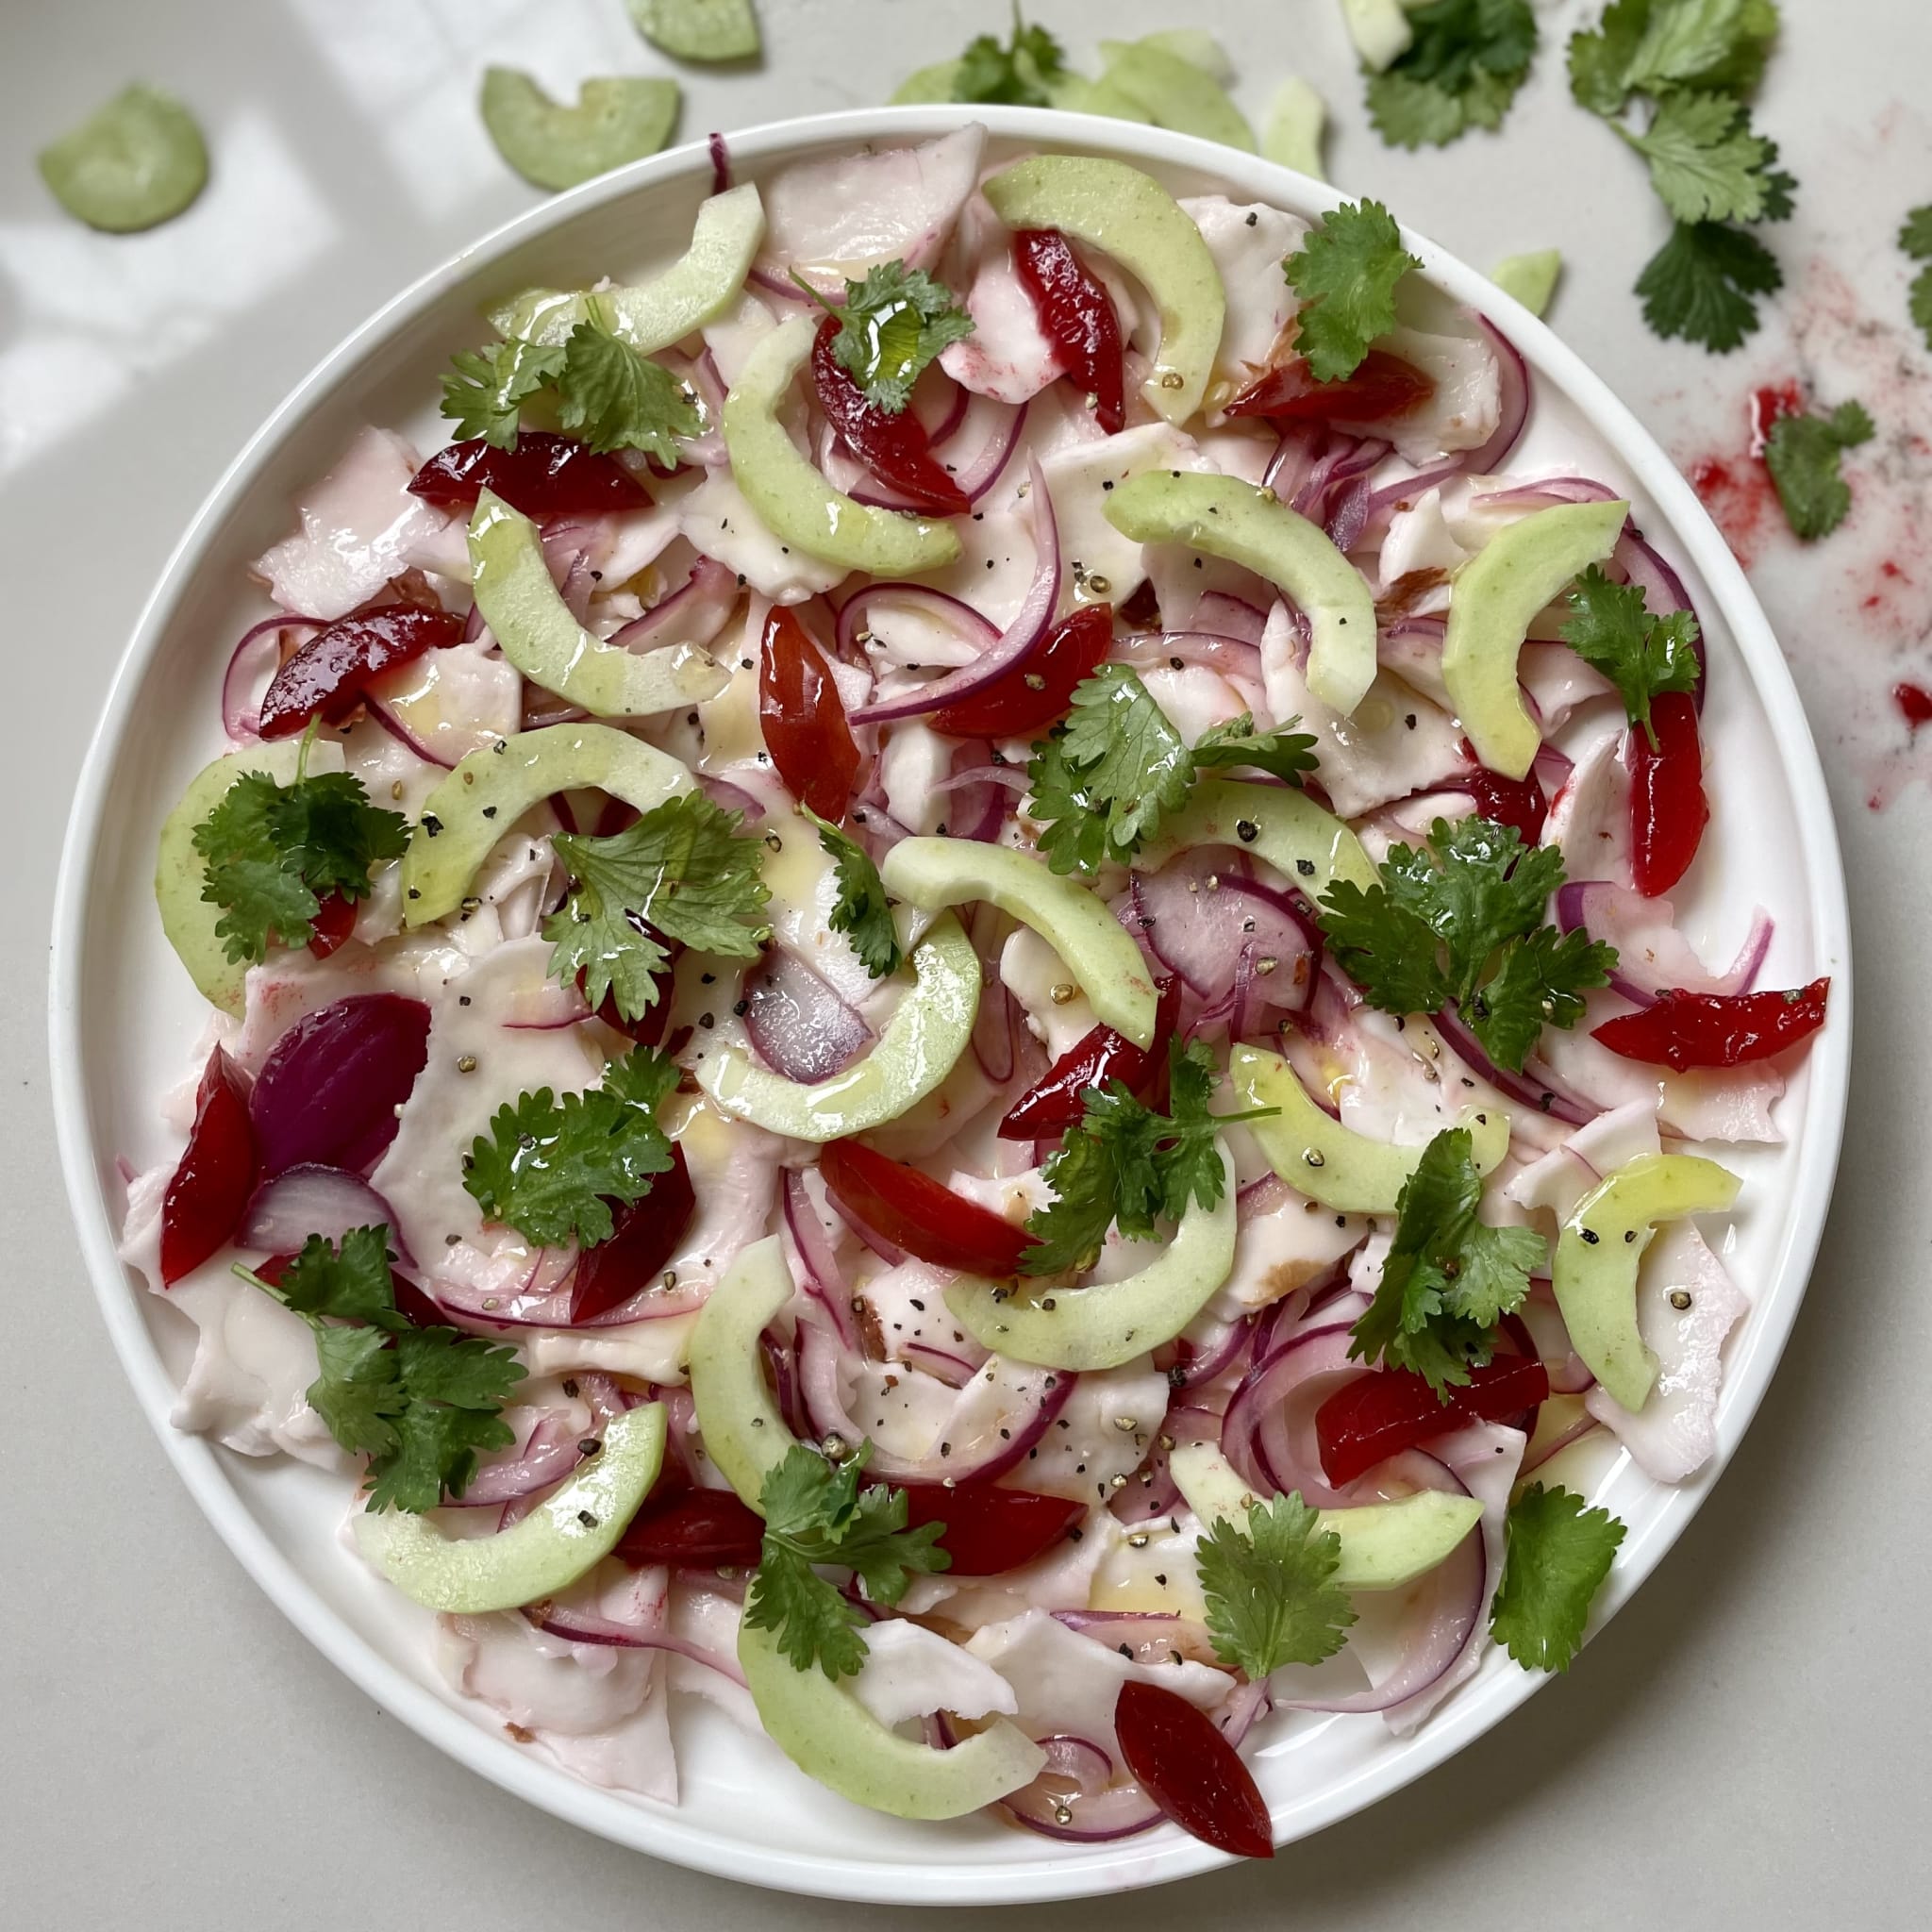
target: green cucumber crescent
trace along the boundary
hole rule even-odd
[[[965,1275],[946,1290],[945,1300],[955,1318],[984,1346],[1007,1357],[1056,1369],[1085,1371],[1116,1368],[1175,1338],[1223,1286],[1233,1265],[1237,1230],[1235,1168],[1224,1145],[1219,1142],[1224,1171],[1224,1191],[1212,1209],[1191,1202],[1164,1250],[1140,1273],[1118,1280],[1073,1289],[1034,1284],[1028,1292]]]
[[[765,1381],[758,1338],[791,1298],[794,1286],[777,1236],[768,1236],[743,1250],[703,1305],[688,1348],[691,1387],[706,1454],[742,1501],[758,1511],[764,1481],[796,1442]]]
[[[625,1411],[608,1422],[596,1456],[585,1457],[572,1477],[512,1526],[483,1537],[449,1538],[423,1517],[392,1510],[358,1513],[350,1520],[360,1556],[412,1600],[431,1609],[457,1614],[481,1614],[522,1607],[569,1588],[609,1554],[659,1474],[666,1440],[666,1415],[662,1404],[653,1403]]]
[[[1200,61],[1151,38],[1136,42],[1102,42],[1101,52],[1108,63],[1103,77],[1106,83],[1127,97],[1158,125],[1253,153],[1256,147],[1253,131],[1216,76],[1203,70]]]
[[[741,1624],[737,1649],[746,1684],[765,1730],[802,1771],[852,1802],[901,1818],[931,1821],[964,1816],[1031,1782],[1045,1764],[1045,1752],[1004,1718],[943,1749],[905,1739],[872,1716],[849,1687],[816,1669],[797,1670],[783,1655],[774,1632]]]
[[[545,563],[537,525],[486,488],[479,495],[468,534],[475,602],[508,660],[533,682],[600,717],[642,717],[689,707],[716,695],[728,683],[728,674],[698,646],[675,642],[641,655],[603,641],[580,625],[565,604]]]
[[[751,0],[627,0],[628,12],[641,33],[654,44],[675,57],[696,62],[720,62],[755,58],[760,50],[760,34]]]
[[[707,1054],[695,1068],[698,1084],[723,1111],[780,1135],[819,1143],[878,1127],[896,1118],[942,1083],[967,1045],[977,1010],[981,978],[977,957],[953,914],[939,918],[910,957],[915,978],[871,1051],[842,1073],[810,1085],[794,1082],[752,1063],[742,1050],[728,1044]]]
[[[1085,993],[1098,1019],[1143,1048],[1153,1042],[1158,998],[1139,946],[1093,892],[1074,880],[1054,874],[1042,860],[1009,848],[960,839],[916,837],[903,840],[889,852],[880,872],[886,892],[930,912],[976,900],[990,903],[1033,928],[1054,949]]]
[[[1553,1289],[1574,1349],[1610,1397],[1630,1412],[1642,1408],[1657,1376],[1657,1359],[1641,1339],[1636,1309],[1639,1266],[1659,1221],[1731,1208],[1740,1186],[1739,1177],[1716,1163],[1696,1156],[1642,1155],[1613,1172],[1579,1202],[1562,1223],[1552,1270]]]
[[[133,84],[74,129],[42,149],[36,159],[44,183],[65,209],[88,225],[106,232],[125,233],[149,229],[185,211],[201,193],[209,174],[206,145],[197,122],[178,100],[156,88]]]
[[[1208,777],[1198,782],[1182,811],[1166,819],[1158,835],[1144,846],[1136,863],[1143,871],[1157,870],[1181,851],[1197,845],[1236,845],[1273,866],[1313,901],[1337,878],[1350,880],[1367,890],[1378,876],[1353,829],[1297,789]]]
[[[1614,500],[1557,506],[1535,512],[1499,530],[1454,576],[1441,660],[1442,679],[1466,736],[1483,766],[1516,780],[1527,775],[1542,736],[1524,704],[1518,682],[1518,658],[1531,622],[1588,566],[1609,558],[1628,516],[1628,502]]]
[[[1400,1192],[1413,1174],[1424,1148],[1379,1141],[1342,1125],[1312,1099],[1291,1066],[1278,1055],[1238,1043],[1229,1055],[1229,1074],[1243,1107],[1275,1108],[1274,1116],[1245,1123],[1277,1174],[1298,1191],[1340,1213],[1394,1213]],[[1485,1175],[1498,1167],[1509,1149],[1510,1122],[1500,1106],[1465,1108],[1454,1124],[1471,1131],[1475,1166]]]
[[[564,190],[662,149],[675,120],[680,97],[676,82],[668,79],[625,75],[584,80],[576,105],[567,107],[551,99],[526,72],[493,65],[486,70],[479,105],[485,126],[505,160],[532,185],[550,190]]]
[[[889,579],[938,569],[956,561],[961,553],[958,535],[945,522],[862,505],[833,487],[796,447],[778,414],[810,353],[818,324],[813,316],[795,316],[763,337],[748,357],[721,411],[723,433],[734,480],[760,520],[776,539],[818,559]]]
[[[586,722],[550,726],[511,736],[491,750],[469,753],[428,796],[402,863],[405,926],[421,926],[456,910],[491,850],[524,813],[544,799],[566,791],[598,789],[642,812],[692,789],[693,782],[685,765],[614,727]]]
[[[1366,581],[1321,527],[1281,502],[1273,491],[1227,475],[1160,469],[1147,471],[1124,482],[1110,493],[1104,507],[1107,519],[1128,539],[1142,543],[1171,542],[1246,567],[1279,586],[1305,614],[1312,629],[1307,680],[1312,694],[1339,713],[1352,714],[1376,675],[1376,622],[1373,596]]]
[[[1197,226],[1164,188],[1135,167],[1111,159],[1048,155],[1028,158],[1006,168],[982,184],[985,196],[1009,230],[1052,228],[1109,256],[1141,282],[1160,314],[1161,338],[1153,369],[1141,394],[1154,411],[1169,423],[1180,424],[1200,408],[1212,371],[1225,319],[1225,294],[1218,269]]]

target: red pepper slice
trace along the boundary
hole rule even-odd
[[[1470,1384],[1447,1390],[1448,1400],[1441,1400],[1422,1374],[1400,1369],[1372,1370],[1345,1384],[1318,1407],[1315,1417],[1316,1438],[1323,1470],[1330,1484],[1339,1488],[1356,1479],[1391,1455],[1476,1421],[1506,1421],[1549,1398],[1548,1375],[1543,1364],[1533,1357],[1507,1356],[1470,1369]]]
[[[695,1197],[682,1146],[674,1142],[671,1168],[654,1176],[649,1191],[634,1202],[616,1210],[613,1235],[580,1254],[574,1274],[568,1320],[573,1326],[608,1311],[651,1284],[661,1273],[685,1233],[695,1211]]]
[[[893,414],[872,403],[852,375],[838,361],[833,349],[841,325],[829,316],[821,325],[814,340],[811,359],[813,382],[821,408],[857,459],[875,477],[931,513],[946,516],[968,514],[971,501],[935,458],[925,429],[909,408]]]
[[[1078,1501],[1001,1487],[990,1482],[962,1482],[950,1489],[938,1485],[900,1485],[908,1503],[908,1527],[941,1522],[946,1526],[938,1545],[951,1557],[949,1575],[979,1577],[999,1574],[1030,1563],[1060,1541],[1086,1516],[1086,1506]]]
[[[328,958],[350,937],[357,920],[358,908],[356,903],[345,898],[339,892],[332,892],[320,900],[318,911],[312,923],[312,936],[308,943],[310,955],[318,959]]]
[[[203,1264],[234,1235],[257,1181],[258,1158],[247,1093],[238,1068],[219,1045],[207,1063],[197,1090],[195,1114],[184,1153],[163,1193],[158,1261],[164,1285],[171,1285]]]
[[[326,724],[341,723],[361,701],[368,685],[375,676],[433,648],[455,644],[462,636],[466,621],[453,612],[398,604],[347,616],[323,629],[302,645],[276,673],[264,696],[259,729],[266,740],[296,735],[318,714]]]
[[[1631,727],[1626,757],[1631,778],[1634,883],[1639,893],[1654,897],[1668,891],[1684,876],[1696,854],[1709,815],[1703,784],[1703,761],[1693,698],[1690,693],[1671,692],[1653,699],[1651,716],[1657,741],[1655,750],[1641,727]]]
[[[821,652],[790,608],[773,608],[763,632],[759,679],[759,711],[764,741],[778,774],[797,800],[832,824],[843,820],[860,759],[836,684]]]
[[[1224,413],[1231,418],[1257,417],[1278,422],[1372,422],[1403,414],[1432,399],[1436,390],[1434,378],[1404,358],[1385,351],[1371,348],[1351,376],[1324,383],[1314,378],[1305,358],[1296,354],[1267,369],[1225,407]]]
[[[1534,770],[1522,780],[1513,780],[1481,766],[1472,746],[1464,740],[1462,748],[1474,769],[1457,775],[1453,784],[1458,789],[1465,790],[1474,800],[1479,816],[1518,829],[1526,846],[1538,843],[1549,809],[1547,798]]]
[[[595,516],[644,508],[651,499],[638,478],[614,459],[575,440],[552,433],[523,430],[511,449],[497,448],[480,439],[453,443],[437,452],[419,470],[409,487],[411,493],[441,508],[473,507],[486,488],[532,519],[560,516]]]
[[[1067,713],[1074,688],[1105,659],[1113,639],[1112,613],[1105,603],[1082,605],[1058,623],[1029,658],[1012,667],[978,694],[931,712],[926,722],[941,734],[968,738],[1006,738],[1029,733],[1053,724]]]
[[[1096,423],[1109,435],[1123,429],[1124,419],[1124,359],[1119,318],[1106,288],[1079,260],[1067,238],[1058,230],[1017,230],[1012,237],[1016,275],[1031,299],[1042,331],[1058,350],[1071,379],[1093,399]]]
[[[1114,1715],[1115,1727],[1127,1767],[1153,1803],[1183,1829],[1214,1847],[1244,1857],[1273,1858],[1274,1851],[1269,1812],[1249,1769],[1210,1719],[1176,1692],[1150,1683],[1131,1679],[1121,1686]]]
[[[1592,1030],[1592,1037],[1623,1058],[1649,1064],[1664,1064],[1678,1072],[1730,1067],[1771,1058],[1790,1048],[1816,1031],[1825,1019],[1829,982],[1828,975],[1797,990],[1759,991],[1736,995],[1710,995],[1674,990],[1661,992],[1653,1007],[1607,1021]]]
[[[820,1156],[820,1172],[827,1189],[844,1209],[884,1240],[934,1265],[996,1277],[1014,1275],[1033,1239],[1023,1228],[977,1203],[957,1194],[920,1170],[885,1156],[857,1141],[841,1140],[826,1144]]]
[[[667,1473],[628,1524],[613,1552],[621,1560],[639,1568],[660,1564],[683,1568],[755,1567],[762,1556],[763,1523],[759,1516],[730,1491],[690,1487],[667,1463]]]
[[[1169,1044],[1178,1022],[1181,989],[1179,975],[1167,975],[1156,980],[1159,994],[1154,1041],[1147,1049],[1138,1046],[1109,1027],[1098,1024],[1073,1045],[1009,1109],[997,1129],[998,1137],[1012,1140],[1047,1139],[1077,1126],[1084,1115],[1081,1096],[1089,1088],[1104,1088],[1116,1079],[1142,1098],[1145,1087],[1166,1067]]]

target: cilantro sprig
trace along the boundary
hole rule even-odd
[[[1469,1382],[1469,1368],[1491,1360],[1499,1319],[1522,1306],[1532,1272],[1548,1259],[1544,1237],[1528,1227],[1491,1227],[1480,1221],[1481,1178],[1474,1163],[1472,1136],[1467,1129],[1450,1128],[1433,1137],[1398,1198],[1396,1229],[1372,1304],[1352,1328],[1349,1357],[1420,1373],[1445,1401],[1448,1387]]]
[[[1847,401],[1826,415],[1783,414],[1774,421],[1766,441],[1764,458],[1790,529],[1803,541],[1816,541],[1839,527],[1851,509],[1851,492],[1840,471],[1843,453],[1872,439],[1876,428],[1868,411],[1857,401]]]
[[[1651,719],[1652,701],[1665,692],[1693,692],[1701,675],[1695,648],[1700,630],[1694,614],[1682,610],[1657,617],[1648,612],[1641,588],[1613,582],[1598,566],[1591,566],[1575,582],[1569,596],[1570,613],[1559,632],[1562,639],[1580,658],[1606,675],[1621,693],[1631,724],[1642,726],[1654,748],[1657,741]]]
[[[1015,0],[1010,37],[1003,43],[991,34],[980,34],[967,45],[954,79],[954,97],[960,102],[1052,107],[1051,86],[1066,75],[1063,49],[1047,28],[1024,22]]]
[[[847,934],[871,978],[883,978],[896,971],[903,957],[888,899],[876,866],[856,841],[803,805],[799,811],[818,829],[823,851],[834,859],[839,896],[826,923],[832,930]]]
[[[314,1332],[319,1372],[306,1397],[342,1449],[367,1457],[367,1507],[420,1513],[463,1493],[475,1474],[479,1453],[508,1447],[516,1440],[499,1411],[525,1373],[510,1349],[443,1326],[418,1327],[397,1309],[386,1224],[346,1230],[338,1245],[312,1234],[274,1282],[238,1266],[236,1272],[307,1320]]]
[[[1316,1664],[1340,1651],[1357,1616],[1346,1591],[1333,1581],[1341,1551],[1338,1533],[1319,1528],[1319,1513],[1294,1491],[1268,1501],[1249,1503],[1244,1528],[1224,1518],[1211,1524],[1199,1542],[1196,1563],[1212,1646],[1222,1661],[1257,1682],[1284,1664]]]
[[[1404,275],[1421,264],[1404,246],[1395,222],[1383,205],[1366,198],[1358,204],[1342,203],[1309,232],[1301,248],[1284,262],[1284,276],[1301,298],[1295,346],[1317,381],[1340,380],[1354,374],[1374,339],[1396,326],[1395,290]]]
[[[1556,847],[1525,847],[1516,828],[1473,816],[1456,823],[1435,820],[1425,848],[1393,845],[1378,869],[1378,882],[1365,889],[1351,880],[1335,880],[1317,907],[1317,918],[1340,964],[1374,1006],[1397,1014],[1434,1013],[1453,1005],[1495,1065],[1518,1072],[1547,1024],[1569,1028],[1584,1014],[1583,991],[1605,985],[1617,959],[1615,949],[1578,931],[1563,935],[1541,923],[1544,906],[1565,878],[1562,856]]]
[[[587,1247],[608,1239],[615,1229],[611,1202],[628,1206],[649,1192],[653,1177],[673,1165],[672,1144],[656,1120],[656,1108],[678,1085],[679,1068],[653,1048],[640,1046],[606,1066],[600,1087],[558,1098],[548,1087],[525,1092],[494,1114],[488,1138],[478,1135],[463,1161],[463,1185],[488,1218],[547,1246],[574,1239]]]
[[[1897,244],[1909,259],[1924,264],[1910,284],[1907,299],[1909,316],[1924,334],[1928,347],[1932,347],[1932,203],[1909,211],[1900,230]]]
[[[902,259],[873,265],[861,282],[846,281],[844,304],[830,304],[795,270],[792,278],[841,324],[833,344],[834,358],[852,375],[870,404],[891,415],[905,410],[919,376],[947,345],[973,333],[974,325],[945,286],[924,271],[908,269]]]
[[[935,1522],[908,1530],[905,1491],[878,1484],[860,1490],[859,1477],[873,1447],[869,1441],[836,1464],[807,1444],[794,1444],[765,1478],[758,1502],[765,1523],[761,1557],[746,1597],[745,1619],[750,1627],[774,1632],[781,1652],[797,1671],[818,1668],[830,1679],[858,1674],[866,1657],[863,1612],[817,1570],[820,1565],[843,1567],[857,1574],[870,1601],[890,1607],[899,1603],[913,1576],[949,1569],[951,1557],[936,1546],[946,1525]]]
[[[1366,96],[1372,120],[1388,143],[1407,148],[1447,144],[1474,126],[1497,128],[1529,70],[1538,42],[1536,21],[1526,0],[1432,0],[1407,12],[1412,43],[1381,73],[1368,75]]]
[[[1564,1672],[1580,1647],[1592,1602],[1624,1538],[1626,1526],[1606,1509],[1586,1507],[1583,1497],[1562,1487],[1548,1490],[1537,1482],[1511,1503],[1506,1521],[1506,1556],[1502,1579],[1491,1607],[1491,1632],[1524,1668]]]

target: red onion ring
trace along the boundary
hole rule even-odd
[[[842,1347],[857,1352],[860,1344],[848,1292],[826,1222],[827,1208],[820,1205],[827,1192],[816,1168],[808,1172],[792,1171],[786,1174],[783,1200],[784,1230],[793,1276],[808,1296],[821,1307],[836,1328]]]
[[[1602,1109],[1552,1078],[1547,1081],[1500,1069],[1488,1058],[1479,1041],[1454,1008],[1446,1008],[1432,1017],[1433,1024],[1446,1045],[1465,1061],[1470,1069],[1507,1096],[1547,1115],[1574,1125],[1589,1124]]]
[[[773,945],[745,975],[742,985],[745,1027],[753,1047],[773,1070],[789,1080],[809,1083],[832,1077],[864,1051],[874,1036],[863,1019],[816,972],[784,947]]]
[[[293,614],[279,615],[251,626],[236,643],[225,674],[221,700],[222,723],[227,738],[241,745],[259,741],[259,699],[249,700],[250,690],[265,670],[271,676],[279,660],[279,634],[286,628],[325,629],[325,621]]]
[[[1641,964],[1641,915],[1657,913],[1659,906],[1608,881],[1571,881],[1557,891],[1555,920],[1562,932],[1583,929],[1591,938],[1618,948],[1619,963],[1609,977],[1610,988],[1641,1008],[1654,1005],[1659,992],[1674,989],[1702,994],[1733,995],[1753,990],[1774,934],[1774,923],[1762,908],[1757,908],[1738,956],[1724,973],[1663,971]]]
[[[967,932],[982,966],[982,991],[970,1043],[983,1074],[998,1086],[1011,1079],[1017,1059],[1017,1032],[1020,1025],[1012,995],[999,975],[999,959],[1004,944],[1005,922],[997,908],[985,901],[974,908]]]
[[[1266,611],[1224,591],[1210,591],[1197,600],[1188,621],[1192,630],[1259,646],[1266,627]]]
[[[236,1239],[238,1246],[273,1255],[297,1254],[311,1234],[338,1243],[350,1229],[379,1225],[388,1227],[390,1245],[404,1267],[414,1268],[391,1205],[361,1176],[341,1168],[300,1162],[259,1184],[247,1203]]]
[[[740,591],[735,574],[711,558],[699,556],[687,581],[615,633],[606,641],[641,655],[676,641],[701,646],[708,644],[724,627],[737,605]]]
[[[461,1497],[446,1496],[443,1507],[494,1507],[537,1493],[568,1476],[583,1458],[582,1431],[570,1428],[562,1419],[550,1414],[540,1419],[526,1443],[509,1459],[488,1464],[479,1470]]]
[[[1240,975],[1244,957],[1251,975],[1258,973],[1261,960],[1273,958],[1276,965],[1261,975],[1262,996],[1280,1006],[1302,1007],[1312,985],[1321,940],[1290,894],[1231,869],[1229,858],[1208,846],[1182,853],[1158,873],[1132,876],[1132,902],[1139,927],[1163,966],[1178,974],[1189,988],[1205,998],[1224,997]]]
[[[839,613],[835,641],[841,658],[861,662],[867,632],[865,618],[870,605],[883,599],[921,610],[978,653],[992,648],[1000,634],[984,616],[962,600],[923,585],[895,581],[871,582],[846,600]]]
[[[453,769],[455,761],[440,755],[427,741],[418,737],[383,699],[371,692],[365,692],[363,702],[368,715],[410,753],[426,763],[442,770]]]
[[[1191,663],[1226,676],[1239,677],[1258,683],[1263,676],[1258,645],[1224,631],[1191,630],[1188,631],[1137,633],[1118,638],[1108,651],[1109,659],[1143,669],[1176,669]]]

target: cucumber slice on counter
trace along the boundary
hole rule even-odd
[[[1233,87],[1236,77],[1235,66],[1219,41],[1204,28],[1179,27],[1157,30],[1141,36],[1134,42],[1102,41],[1099,47],[1103,59],[1112,61],[1129,46],[1136,45],[1189,63],[1224,89]]]
[[[1281,83],[1274,97],[1261,140],[1261,153],[1270,160],[1319,181],[1326,180],[1321,153],[1326,120],[1325,104],[1317,91],[1304,77],[1292,76]]]
[[[956,58],[920,68],[908,76],[889,97],[889,105],[918,105],[949,103],[954,102],[962,61]]]
[[[680,91],[672,79],[629,76],[597,77],[583,82],[576,106],[566,107],[552,100],[526,72],[494,66],[486,69],[479,106],[486,129],[506,161],[532,185],[548,190],[564,190],[662,149],[676,119]]]
[[[1143,871],[1155,871],[1182,850],[1206,843],[1237,846],[1272,865],[1313,902],[1338,878],[1351,880],[1368,891],[1379,877],[1352,828],[1296,789],[1210,777],[1198,781],[1183,810],[1166,821],[1159,834],[1143,848],[1136,863]]]
[[[1151,125],[1152,117],[1126,94],[1104,78],[1095,81],[1077,75],[1066,74],[1046,85],[1051,105],[1060,111],[1082,112]]]
[[[1375,74],[1384,71],[1413,44],[1413,31],[1408,23],[1403,0],[1341,0],[1345,25],[1365,68]]]
[[[673,57],[695,62],[712,63],[749,58],[760,53],[761,42],[758,22],[750,0],[625,0],[632,20],[644,38]]]
[[[1102,79],[1141,108],[1155,125],[1253,153],[1257,149],[1253,130],[1220,83],[1192,58],[1148,39],[1134,43],[1102,42],[1102,53],[1108,61]],[[1208,49],[1218,56],[1219,48],[1204,34]]]
[[[1491,273],[1492,282],[1539,318],[1545,313],[1562,267],[1561,252],[1553,248],[1509,256],[1497,263]]]
[[[180,102],[159,89],[132,85],[80,125],[42,150],[36,160],[44,182],[63,208],[88,225],[106,232],[124,233],[148,229],[181,214],[201,193],[209,173],[205,142],[195,119]]]
[[[796,1441],[765,1382],[759,1336],[791,1298],[794,1286],[777,1236],[768,1236],[743,1250],[702,1307],[691,1339],[688,1357],[692,1395],[706,1454],[745,1505],[760,1512],[763,1484]]]

